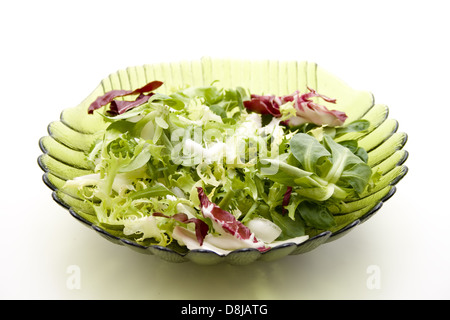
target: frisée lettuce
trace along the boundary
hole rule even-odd
[[[88,109],[88,114],[99,113],[107,124],[99,139],[95,142],[86,157],[94,173],[68,180],[65,185],[76,189],[80,198],[92,207],[98,224],[121,232],[123,236],[145,245],[175,246],[190,249],[207,249],[223,255],[240,248],[254,248],[263,252],[280,243],[289,242],[302,243],[316,230],[325,230],[337,224],[329,208],[343,201],[355,199],[376,182],[377,175],[367,164],[368,154],[355,140],[337,141],[337,137],[348,132],[368,130],[369,124],[365,119],[345,124],[347,117],[342,111],[330,110],[310,99],[315,98],[334,103],[336,101],[309,89],[308,93],[297,92],[283,97],[255,95],[243,88],[219,88],[215,82],[211,86],[182,88],[169,94],[162,94],[155,91],[164,84],[158,80],[134,90],[113,90],[97,98]]]

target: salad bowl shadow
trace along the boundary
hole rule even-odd
[[[204,265],[209,265],[224,262],[236,265],[245,265],[258,260],[265,261],[273,261],[289,255],[299,255],[315,249],[322,245],[341,238],[360,224],[365,222],[381,209],[383,204],[395,194],[397,183],[407,174],[408,169],[404,164],[408,157],[408,153],[404,148],[407,141],[407,133],[397,131],[400,124],[395,120],[388,117],[389,111],[387,105],[375,103],[373,93],[353,89],[338,78],[311,62],[261,60],[257,61],[203,58],[199,60],[137,66],[118,71],[106,77],[90,95],[77,106],[63,110],[59,120],[53,122],[48,125],[48,135],[41,138],[39,144],[42,153],[38,158],[38,164],[43,171],[43,181],[51,190],[54,201],[63,207],[78,221],[113,243],[124,246],[141,253],[153,255],[170,262],[183,262],[190,261]],[[337,225],[327,230],[321,230],[302,243],[284,243],[264,252],[250,248],[234,250],[224,256],[208,250],[188,250],[175,244],[167,247],[156,245],[144,245],[125,236],[121,231],[104,225],[98,222],[90,207],[74,193],[63,189],[66,181],[92,172],[85,156],[105,125],[101,116],[94,114],[88,115],[87,110],[90,104],[99,96],[111,90],[119,89],[130,90],[153,80],[158,80],[169,83],[175,87],[209,85],[218,79],[224,87],[245,87],[254,93],[284,95],[299,90],[313,89],[337,100],[335,108],[345,112],[348,116],[349,121],[364,119],[370,121],[370,126],[366,133],[352,137],[368,151],[368,166],[381,172],[381,178],[374,188],[365,193],[360,199],[343,204],[338,212],[333,212]]]

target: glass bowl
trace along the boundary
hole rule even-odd
[[[48,126],[48,135],[41,138],[38,142],[43,153],[38,157],[38,164],[44,172],[43,181],[52,191],[52,198],[65,209],[77,220],[110,241],[142,253],[156,256],[169,262],[183,262],[190,261],[200,264],[215,264],[221,262],[239,265],[249,264],[257,260],[271,261],[290,255],[298,255],[315,249],[321,245],[338,239],[346,234],[378,212],[384,203],[394,195],[397,183],[404,177],[408,170],[404,164],[409,154],[403,148],[407,140],[407,133],[397,132],[398,122],[388,117],[388,106],[376,103],[371,92],[355,90],[339,79],[321,68],[315,63],[300,61],[284,61],[264,60],[258,61],[242,60],[214,59],[206,57],[198,60],[155,64],[131,67],[116,72],[103,79],[91,94],[77,106],[63,110],[58,121],[51,122]],[[120,230],[108,229],[98,222],[92,208],[69,190],[64,189],[64,181],[92,172],[85,158],[85,154],[106,124],[99,115],[88,115],[87,108],[96,97],[114,89],[132,89],[137,88],[153,80],[160,80],[174,87],[211,85],[217,79],[224,88],[240,86],[250,89],[252,93],[286,95],[298,90],[305,93],[307,86],[323,94],[338,100],[334,108],[346,112],[349,122],[358,119],[368,119],[371,125],[367,133],[354,133],[360,145],[368,151],[368,165],[382,171],[382,178],[375,188],[356,201],[344,203],[334,213],[337,225],[331,229],[319,231],[302,244],[288,243],[282,244],[262,253],[256,249],[239,249],[225,255],[206,250],[188,250],[176,245],[165,247],[154,245],[145,246],[126,237]],[[163,85],[157,92],[164,93]]]

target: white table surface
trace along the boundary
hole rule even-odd
[[[6,299],[450,299],[450,247],[449,170],[450,70],[449,21],[446,1],[234,1],[59,1],[7,1],[0,4],[1,48],[0,52],[1,130],[2,138],[0,224],[0,298]],[[47,124],[57,119],[63,109],[77,105],[109,74],[125,67],[150,63],[198,59],[204,56],[224,58],[306,60],[315,62],[355,88],[374,92],[376,102],[388,104],[391,117],[400,121],[399,131],[407,132],[409,137],[405,149],[409,151],[408,174],[397,186],[397,192],[376,215],[344,237],[306,254],[288,257],[274,262],[259,262],[246,266],[217,265],[201,266],[192,263],[172,264],[108,242],[75,220],[51,199],[51,191],[41,181],[42,172],[37,163],[39,137],[46,135]],[[79,288],[69,285],[73,269],[79,272]]]

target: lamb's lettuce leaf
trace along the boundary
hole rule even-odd
[[[329,136],[324,136],[324,147],[331,152],[331,156],[321,165],[322,175],[324,179],[341,187],[354,189],[358,194],[362,193],[367,185],[372,174],[371,167],[359,157],[350,151],[350,149],[342,145],[337,143]]]
[[[325,205],[309,201],[302,201],[297,209],[297,211],[301,216],[307,225],[318,229],[322,229],[326,230],[328,228],[336,225],[336,223],[333,216],[330,212]]]
[[[264,174],[271,180],[291,186],[300,194],[312,200],[323,201],[333,197],[341,200],[362,193],[368,184],[372,173],[371,169],[364,160],[364,156],[359,156],[351,151],[349,148],[336,142],[328,135],[324,135],[323,141],[319,141],[311,135],[303,133],[297,133],[290,141],[290,156],[285,161],[277,159],[266,159],[264,160],[272,165],[272,170],[276,170],[271,174]],[[357,147],[353,149],[359,153],[360,148]],[[265,167],[266,173],[269,168]]]

